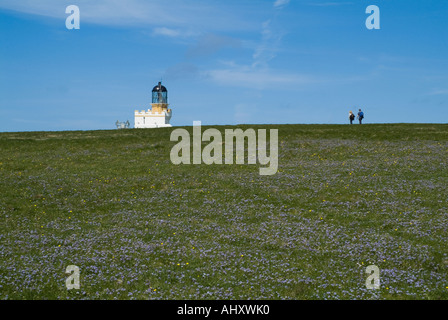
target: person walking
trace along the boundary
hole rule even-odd
[[[349,116],[350,124],[353,124],[353,120],[355,119],[355,116],[352,111],[349,111]]]
[[[361,109],[359,109],[358,116],[359,124],[362,124],[362,121],[364,117],[364,114]]]

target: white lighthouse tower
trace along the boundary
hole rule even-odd
[[[169,104],[168,103],[167,89],[159,81],[158,85],[153,88],[152,93],[152,104],[151,102],[152,109],[145,110],[141,111],[135,110],[135,128],[150,128],[167,127],[171,127],[170,121],[172,114],[172,110],[168,108]]]

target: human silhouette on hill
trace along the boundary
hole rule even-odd
[[[364,117],[364,113],[360,110],[362,109],[359,109],[358,115],[357,117],[359,121],[359,124],[362,124],[362,121]]]
[[[352,111],[349,111],[349,116],[350,124],[353,124],[353,120],[355,119],[355,116]]]

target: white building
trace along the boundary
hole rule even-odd
[[[171,127],[170,121],[172,114],[172,110],[168,108],[169,104],[168,103],[167,90],[159,81],[158,85],[153,88],[152,93],[152,104],[151,102],[152,109],[145,110],[141,111],[135,110],[135,119],[134,128],[150,128],[167,127]]]

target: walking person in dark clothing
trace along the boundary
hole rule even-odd
[[[360,110],[362,109],[359,109],[358,116],[359,124],[362,124],[362,121],[364,117],[364,113]]]
[[[349,113],[349,116],[350,124],[353,124],[353,120],[355,119],[355,116],[351,110]]]

